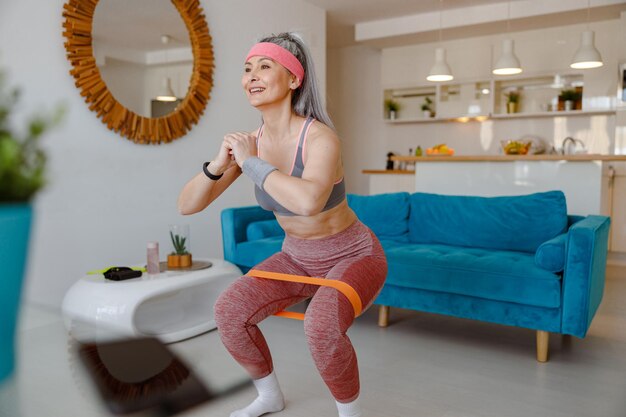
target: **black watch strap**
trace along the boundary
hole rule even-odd
[[[216,181],[220,179],[223,175],[223,173],[219,175],[215,175],[211,174],[208,170],[208,164],[209,166],[210,162],[205,162],[203,165],[203,171],[206,176],[210,179]]]

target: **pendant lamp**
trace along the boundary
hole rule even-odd
[[[451,70],[446,60],[446,52],[445,48],[436,48],[435,55],[435,62],[427,78],[428,81],[439,82],[452,80],[454,78],[451,72]]]
[[[571,68],[580,69],[584,69],[595,68],[603,66],[603,62],[600,53],[596,48],[594,44],[595,33],[589,29],[590,11],[590,0],[588,0],[587,17],[587,30],[581,33],[581,42],[580,46],[576,52],[570,66]]]
[[[155,98],[157,101],[168,102],[172,102],[177,100],[177,97],[175,95],[171,86],[171,81],[169,77],[165,77],[162,79],[162,83],[157,95]],[[161,35],[161,43],[167,47],[171,39],[169,35]],[[169,62],[167,54],[167,49],[165,49],[165,60],[166,66]]]
[[[576,53],[570,65],[571,68],[580,69],[584,69],[595,68],[603,66],[602,58],[599,51],[595,48],[594,41],[595,35],[593,31],[583,31],[581,38],[581,44]]]
[[[511,75],[518,74],[522,72],[521,64],[514,51],[514,41],[509,38],[503,40],[502,47],[502,53],[491,73],[498,75]],[[507,35],[510,30],[510,0],[508,3],[507,28]]]
[[[454,78],[451,71],[446,59],[446,50],[442,47],[438,47],[435,51],[435,62],[428,75],[427,78],[428,81],[437,82],[449,81]],[[439,42],[441,45],[442,35],[442,16],[443,0],[440,0],[440,7]]]
[[[514,52],[514,41],[511,39],[504,39],[502,46],[502,54],[498,60],[492,72],[497,75],[509,75],[518,74],[522,72],[522,70],[519,59],[516,56]]]
[[[171,86],[171,82],[169,77],[164,77],[162,81],[162,85],[156,97],[156,100],[166,102],[172,102],[178,100],[174,93]]]

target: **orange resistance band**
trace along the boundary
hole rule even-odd
[[[362,302],[357,292],[349,284],[340,281],[321,278],[309,277],[289,274],[255,270],[250,270],[246,275],[259,278],[293,282],[331,287],[339,291],[349,300],[353,307],[354,311],[354,317],[357,317],[362,312]],[[274,315],[299,320],[304,320],[304,314],[294,312],[282,311]]]

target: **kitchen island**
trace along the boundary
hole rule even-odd
[[[398,191],[424,192],[453,195],[501,196],[526,194],[558,189],[565,192],[569,214],[604,214],[612,217],[612,250],[626,253],[626,155],[573,154],[567,155],[546,154],[542,155],[502,155],[420,156],[393,156],[392,160],[404,162],[416,169],[388,174],[381,170],[363,170],[364,174],[370,175],[370,194]],[[414,181],[410,183],[406,180],[412,177]],[[398,184],[397,178],[405,178]]]

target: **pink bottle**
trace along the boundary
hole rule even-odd
[[[159,251],[158,242],[148,242],[147,247],[147,271],[148,275],[158,275],[160,272],[159,255]]]

